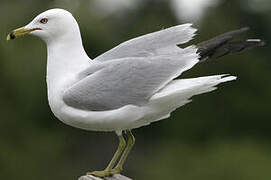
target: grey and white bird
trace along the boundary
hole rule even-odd
[[[55,116],[64,123],[74,127],[86,130],[116,132],[120,141],[118,149],[107,167],[102,171],[96,171],[88,173],[101,177],[109,176],[121,172],[124,163],[135,141],[132,130],[169,117],[171,112],[190,102],[192,96],[215,90],[218,84],[237,79],[233,76],[219,75],[186,79],[175,79],[194,66],[202,60],[240,51],[247,48],[264,44],[261,40],[231,41],[234,36],[247,30],[246,28],[224,34],[209,41],[183,48],[176,46],[188,42],[194,37],[196,30],[189,24],[183,24],[135,38],[125,42],[99,56],[92,60],[87,55],[83,47],[79,27],[74,17],[68,11],[61,9],[51,9],[40,14],[25,26],[9,33],[8,40],[28,34],[40,37],[47,45],[47,81],[49,105]],[[127,141],[122,135],[127,132]]]

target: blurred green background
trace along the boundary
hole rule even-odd
[[[49,108],[48,104],[45,78],[46,74],[46,45],[36,37],[26,37],[10,42],[6,42],[6,35],[10,30],[25,25],[34,17],[41,12],[54,7],[64,8],[72,12],[80,25],[85,48],[91,59],[124,41],[137,36],[186,22],[193,22],[194,26],[199,29],[198,34],[193,42],[197,43],[224,32],[246,26],[251,27],[251,31],[240,38],[264,38],[268,44],[271,38],[271,0],[88,0],[1,0],[0,5],[0,121],[0,179],[41,180],[54,180],[58,179],[73,180],[89,171],[103,169],[111,158],[118,144],[118,140],[114,133],[104,133],[90,132],[70,127],[62,123],[54,117]],[[269,180],[271,176],[271,111],[271,63],[270,58],[271,52],[267,43],[267,46],[232,55],[198,65],[191,70],[185,73],[183,77],[192,77],[228,73],[238,76],[238,80],[221,85],[219,90],[192,98],[193,102],[175,111],[170,118],[133,131],[137,139],[135,147],[127,160],[123,174],[138,180],[157,180],[174,179],[193,180],[198,179],[219,180]]]

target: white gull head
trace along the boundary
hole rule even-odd
[[[28,30],[35,30],[29,33],[31,34],[39,37],[47,43],[52,43],[55,41],[61,41],[65,39],[68,40],[74,40],[75,37],[81,39],[79,27],[76,20],[75,19],[70,12],[67,11],[62,9],[51,9],[40,14],[36,17],[27,25],[24,28]]]

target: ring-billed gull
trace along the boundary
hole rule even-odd
[[[237,79],[233,76],[219,75],[187,79],[175,79],[198,63],[200,59],[205,59],[209,57],[222,55],[238,51],[261,42],[257,40],[250,40],[235,45],[239,45],[227,51],[226,47],[231,45],[229,39],[244,30],[235,31],[199,45],[180,48],[177,45],[186,43],[192,39],[196,31],[190,24],[185,24],[176,26],[136,38],[123,43],[92,60],[87,55],[83,47],[79,27],[76,20],[68,11],[60,9],[52,9],[42,13],[36,17],[26,26],[13,31],[8,35],[7,40],[28,34],[36,35],[46,42],[48,55],[47,62],[47,81],[49,105],[55,116],[63,122],[71,126],[87,130],[100,131],[115,131],[119,138],[119,147],[105,170],[91,172],[90,174],[101,177],[112,175],[121,172],[124,163],[135,141],[131,130],[169,117],[171,112],[189,102],[192,96],[215,90],[218,84]],[[127,132],[128,140],[123,137],[123,132]]]

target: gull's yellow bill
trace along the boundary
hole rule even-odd
[[[28,34],[31,33],[31,32],[36,30],[40,30],[39,28],[29,29],[24,28],[26,27],[23,27],[19,28],[10,32],[7,37],[8,42],[10,40],[16,39],[15,38],[23,36]]]

